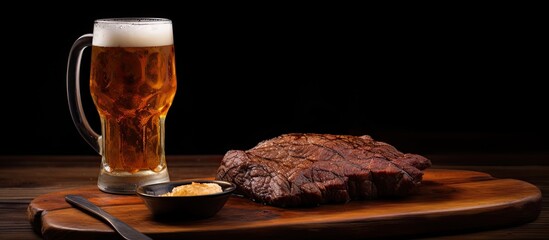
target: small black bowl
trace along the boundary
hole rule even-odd
[[[208,218],[214,216],[218,211],[222,209],[233,191],[236,189],[236,185],[230,182],[214,180],[194,179],[175,181],[139,186],[136,190],[137,195],[144,200],[145,204],[152,213],[155,218],[168,219],[199,219]],[[159,196],[171,191],[175,187],[193,183],[191,182],[204,183],[215,183],[221,186],[223,192],[219,193],[194,196]]]

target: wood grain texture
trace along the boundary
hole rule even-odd
[[[150,212],[137,196],[113,195],[100,192],[95,185],[91,185],[47,193],[34,198],[27,207],[29,223],[46,239],[119,239],[108,225],[70,206],[64,199],[65,194],[80,194],[102,207],[108,212],[155,239],[240,239],[283,239],[289,236],[320,239],[362,239],[372,237],[416,236],[463,231],[494,229],[509,227],[533,221],[540,215],[542,194],[539,188],[527,182],[515,179],[499,179],[482,172],[433,168],[427,170],[419,193],[405,198],[367,201],[356,201],[346,204],[322,205],[318,207],[285,209],[262,205],[236,196],[231,197],[223,209],[216,215],[209,219],[190,221],[160,221],[152,219]]]

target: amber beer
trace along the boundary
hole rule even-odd
[[[171,20],[162,18],[113,18],[109,19],[99,19],[94,22],[93,34],[85,34],[76,40],[69,54],[69,62],[67,66],[67,94],[72,118],[79,133],[102,157],[100,172],[98,178],[98,188],[105,192],[120,194],[134,194],[137,187],[142,185],[169,181],[164,146],[166,117],[176,92],[176,84],[175,57],[172,25]],[[79,84],[79,67],[83,50],[91,45],[90,91],[101,120],[101,134],[96,133],[88,123],[81,104]]]
[[[175,94],[176,88],[175,57],[173,44],[164,46],[134,47],[112,47],[92,46],[92,59],[90,83],[91,94],[101,119],[103,138],[102,146],[105,170],[109,172],[123,171],[133,173],[143,170],[160,171],[166,167],[164,156],[164,131],[165,119]]]

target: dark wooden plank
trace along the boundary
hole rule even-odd
[[[212,218],[198,221],[168,222],[160,222],[151,218],[151,214],[138,197],[134,196],[114,195],[101,192],[92,186],[47,194],[38,197],[29,204],[29,217],[35,226],[39,225],[43,235],[47,238],[56,239],[71,239],[117,238],[116,234],[106,224],[71,207],[64,200],[64,195],[77,193],[83,195],[112,214],[154,238],[163,239],[189,238],[194,239],[218,239],[220,235],[230,239],[279,239],[289,236],[322,239],[359,239],[367,237],[380,237],[443,233],[448,231],[482,229],[513,226],[535,220],[540,212],[541,204],[541,192],[537,187],[526,182],[513,179],[497,179],[481,172],[439,169],[426,170],[424,184],[418,194],[402,199],[363,201],[356,201],[341,205],[324,205],[314,208],[285,209],[262,205],[243,198],[232,197],[218,214]]]
[[[99,157],[95,156],[0,156],[0,239],[41,239],[39,235],[34,233],[28,219],[26,211],[28,206],[33,199],[44,194],[66,190],[70,188],[95,185],[98,168]],[[549,162],[549,154],[537,153],[521,154],[435,154],[433,160],[435,168],[478,171],[487,173],[497,178],[509,178],[521,180],[534,184],[541,189],[543,198],[541,214],[535,221],[525,224],[494,229],[484,229],[467,231],[463,230],[438,234],[421,235],[416,239],[549,239],[549,177],[549,166],[543,163]],[[216,155],[205,156],[199,155],[187,155],[183,156],[167,156],[170,175],[173,179],[179,179],[211,176],[222,156]],[[504,160],[498,160],[502,155]],[[542,164],[534,165],[537,161]]]

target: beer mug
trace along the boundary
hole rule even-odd
[[[165,156],[165,119],[176,92],[176,82],[175,59],[172,24],[171,20],[162,18],[112,18],[94,20],[93,34],[84,34],[75,41],[69,53],[66,78],[68,103],[72,119],[79,133],[101,156],[101,163],[97,184],[99,189],[107,193],[124,194],[135,194],[135,189],[140,185],[170,181]],[[80,89],[80,67],[84,48],[91,46],[91,62],[89,83],[91,96],[99,114],[101,125],[101,134],[96,133],[88,123],[82,105]]]

